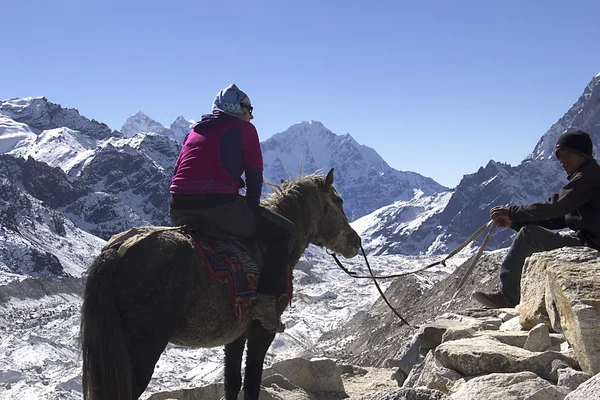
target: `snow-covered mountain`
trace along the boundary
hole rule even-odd
[[[0,155],[0,285],[8,281],[19,280],[25,277],[56,276],[80,276],[93,257],[98,253],[104,241],[80,229],[62,213],[57,210],[79,198],[86,192],[86,188],[78,184],[71,183],[60,169],[54,168],[30,158],[26,160],[5,155]]]
[[[84,188],[79,197],[72,199],[69,204],[63,204],[57,211],[62,213],[80,228],[99,237],[106,239],[115,233],[137,225],[152,224],[162,225],[170,223],[168,216],[168,187],[173,165],[179,151],[179,146],[175,140],[158,133],[140,133],[128,138],[116,131],[112,136],[101,138],[94,132],[76,130],[70,127],[86,126],[87,119],[73,110],[67,110],[69,127],[56,128],[51,117],[42,118],[37,116],[55,116],[62,108],[49,102],[44,98],[14,100],[0,101],[0,151],[16,157],[31,158],[53,167],[59,167],[72,183]],[[20,106],[19,111],[20,122],[13,120],[15,104]],[[34,107],[36,112],[29,111],[27,107]],[[184,125],[180,118],[175,124]],[[35,129],[28,124],[35,125]]]
[[[369,234],[364,237],[364,243],[377,254],[400,253],[412,254],[425,253],[447,253],[465,240],[482,225],[489,220],[489,209],[495,205],[526,204],[543,201],[566,184],[567,178],[552,151],[558,137],[568,128],[572,127],[582,129],[590,133],[595,148],[594,155],[597,160],[600,155],[600,74],[593,78],[577,101],[540,139],[534,150],[517,167],[491,160],[485,167],[472,174],[465,175],[449,199],[443,198],[447,203],[443,208],[431,206],[441,211],[433,213],[423,221],[424,215],[415,216],[415,221],[421,221],[420,225],[407,235],[407,229],[397,229],[405,223],[403,219],[389,219],[387,215],[401,215],[406,207],[413,207],[412,203],[396,203],[383,210],[355,222],[360,231]],[[513,231],[509,229],[500,229],[495,232],[489,243],[489,249],[505,247],[509,245]],[[483,234],[476,243],[477,246],[483,239]]]
[[[452,196],[453,191],[444,191],[428,196],[422,196],[406,201],[398,201],[383,207],[355,221],[351,225],[363,239],[363,248],[371,255],[394,254],[412,254],[427,253],[422,251],[423,248],[433,247],[437,244],[431,240],[443,230],[441,226],[431,226],[432,221],[436,220],[435,216],[444,210]]]
[[[127,137],[132,137],[140,133],[153,133],[170,138],[181,144],[184,138],[187,134],[193,121],[187,120],[181,115],[176,118],[169,128],[166,127],[141,112],[138,112],[126,120],[121,129],[121,133]]]
[[[11,99],[0,101],[0,114],[4,114],[15,121],[24,123],[33,131],[42,132],[40,131],[58,128],[68,128],[75,130],[92,138],[101,139],[117,135],[119,133],[110,129],[106,124],[98,122],[94,119],[90,120],[84,117],[75,109],[66,109],[59,105],[50,102],[44,97],[29,97],[31,98]]]
[[[432,179],[413,172],[405,172],[392,169],[373,149],[356,142],[350,134],[336,135],[318,121],[296,123],[283,132],[275,134],[261,144],[264,159],[265,177],[269,182],[276,183],[284,179],[297,175],[301,172],[305,174],[321,170],[326,171],[330,168],[335,167],[336,187],[344,198],[344,208],[351,221],[358,218],[395,201],[407,201],[416,197],[427,196],[447,189]]]
[[[517,166],[491,161],[473,174],[465,175],[457,187],[450,191],[430,179],[414,173],[394,170],[372,149],[357,143],[349,134],[338,136],[316,121],[298,123],[262,142],[266,180],[276,183],[292,174],[309,173],[334,167],[336,171],[336,186],[344,197],[346,211],[352,220],[370,214],[354,223],[371,254],[426,254],[447,252],[463,241],[488,219],[489,207],[500,204],[520,204],[543,200],[567,181],[552,153],[552,148],[558,136],[568,127],[579,127],[591,133],[597,153],[600,146],[600,75],[594,77],[574,106],[543,135],[533,152]],[[60,210],[80,228],[106,239],[112,233],[140,224],[169,224],[167,213],[169,179],[179,148],[176,139],[185,134],[191,122],[179,116],[169,129],[139,113],[129,118],[121,132],[105,137],[88,128],[82,132],[75,128],[103,125],[79,115],[76,110],[65,110],[43,98],[0,101],[0,150],[14,156],[31,157],[62,169],[72,181],[88,188],[85,194]],[[491,239],[490,248],[508,246],[512,230],[499,230]],[[70,126],[56,127],[56,120],[68,122]]]
[[[10,99],[0,103],[0,151],[18,157],[32,157],[49,165],[59,167],[71,178],[92,189],[86,195],[63,210],[79,227],[106,239],[113,233],[140,224],[168,224],[168,191],[169,181],[179,149],[179,143],[187,133],[192,122],[180,116],[167,128],[140,112],[129,118],[121,130],[108,137],[74,129],[86,125],[89,120],[74,110],[67,110],[69,126],[57,127],[50,116],[63,109],[42,98]],[[431,179],[412,172],[403,172],[392,169],[373,149],[360,145],[349,135],[338,136],[315,121],[296,124],[262,143],[265,161],[265,177],[273,183],[299,173],[300,165],[304,174],[336,167],[336,185],[345,199],[345,208],[350,218],[354,219],[397,200],[407,201],[413,198],[430,195],[445,188]],[[20,123],[11,118],[18,114]],[[265,194],[271,190],[265,187]]]

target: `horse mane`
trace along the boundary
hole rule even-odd
[[[273,191],[267,198],[262,200],[261,205],[285,217],[295,223],[300,234],[304,234],[316,231],[317,216],[324,212],[325,206],[322,193],[325,186],[326,177],[319,173],[315,173],[307,176],[293,178],[283,181],[279,184],[268,184]],[[336,193],[335,189],[332,185],[331,190]]]
[[[297,177],[284,181],[280,184],[275,184],[268,182],[267,185],[274,191],[263,200],[261,204],[273,211],[283,215],[289,215],[293,211],[301,211],[302,208],[307,206],[306,199],[316,200],[320,191],[324,188],[325,182],[325,176],[316,173],[302,177]],[[306,213],[305,209],[302,213]]]

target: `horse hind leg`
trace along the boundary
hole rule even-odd
[[[168,342],[168,338],[149,337],[140,338],[131,343],[130,348],[130,358],[132,363],[132,367],[134,379],[134,399],[138,399],[146,389],[151,379],[156,364]]]
[[[225,400],[236,400],[240,391],[242,382],[241,369],[242,358],[246,340],[247,339],[243,336],[233,342],[226,345],[224,349],[225,355],[224,387]]]
[[[121,316],[129,345],[129,352],[134,380],[134,399],[138,399],[147,387],[152,377],[156,364],[169,341],[179,320],[182,308],[182,302],[177,293],[166,290],[152,293],[147,298],[143,298],[136,302],[129,303],[127,307],[123,307]],[[169,299],[166,292],[175,294]],[[169,282],[164,282],[167,287]]]
[[[244,383],[245,400],[259,400],[260,388],[262,379],[263,365],[265,356],[275,336],[275,333],[269,332],[257,321],[253,321],[248,336],[247,356]]]

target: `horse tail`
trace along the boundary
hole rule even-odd
[[[119,259],[116,250],[109,250],[101,253],[89,269],[84,291],[80,332],[80,340],[83,358],[82,381],[84,400],[131,400],[133,396],[134,383],[129,351],[120,316],[116,306],[114,289],[116,285],[115,273],[119,263]]]

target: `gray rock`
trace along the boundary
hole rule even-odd
[[[597,374],[585,382],[580,385],[577,389],[570,393],[565,397],[565,400],[588,400],[597,399],[600,392],[600,374]]]
[[[488,330],[477,331],[470,328],[464,328],[456,327],[454,328],[450,328],[443,334],[442,343],[454,340],[477,337],[490,337],[508,345],[519,347],[523,348],[530,333],[526,331],[486,331]],[[561,343],[566,343],[563,335],[559,334],[550,334],[551,346],[556,347],[557,352],[560,348]]]
[[[462,339],[441,344],[435,351],[435,356],[442,366],[455,371],[464,376],[472,376],[493,373],[513,373],[525,371],[530,371],[545,379],[556,382],[558,378],[556,374],[552,374],[551,362],[555,360],[563,361],[572,367],[577,367],[576,361],[560,353],[549,351],[541,353],[536,353],[512,346],[507,345],[491,338],[482,337],[467,339]]]
[[[500,331],[520,331],[524,329],[521,324],[519,316],[516,316],[502,323],[499,328]]]
[[[547,312],[545,302],[546,280],[546,264],[543,259],[545,253],[535,253],[526,259],[523,269],[521,284],[520,319],[520,323],[524,328],[528,330],[541,323],[551,326]]]
[[[424,358],[420,352],[420,346],[418,341],[415,341],[407,351],[402,358],[399,363],[398,367],[407,375],[408,375],[414,366],[419,363],[423,361]]]
[[[552,346],[548,328],[545,324],[541,323],[529,331],[527,339],[523,349],[535,352],[541,352],[547,349]]]
[[[17,371],[11,370],[7,370],[3,371],[0,371],[0,382],[3,383],[9,383],[7,384],[19,382],[23,377],[23,374]]]
[[[500,309],[501,312],[497,316],[503,321],[501,322],[505,322],[515,317],[519,316],[520,312],[513,308],[508,308],[510,309]]]
[[[577,356],[572,346],[566,341],[565,341],[560,344],[560,352],[576,360],[577,360]]]
[[[558,400],[564,399],[565,394],[550,383],[531,372],[520,372],[516,373],[495,373],[457,382],[455,386],[451,389],[450,398],[457,400]]]
[[[401,387],[402,387],[408,376],[402,369],[398,368],[396,372],[393,375],[392,373],[391,379],[392,379],[396,381],[398,386]]]
[[[459,373],[444,367],[438,362],[436,360],[433,352],[430,352],[418,368],[413,368],[413,369],[404,383],[403,387],[410,387],[414,388],[421,387],[425,387],[447,393],[457,380],[464,378]]]
[[[262,380],[261,385],[267,387],[275,386],[279,388],[291,391],[299,388],[292,383],[282,375],[275,373]]]
[[[439,391],[435,390],[420,388],[416,389],[410,388],[402,388],[400,389],[392,389],[366,395],[359,398],[356,400],[445,400],[449,399],[445,394]]]
[[[472,317],[460,314],[461,310],[457,313],[450,313],[452,312],[445,313],[436,319],[436,322],[446,320],[448,324],[448,327],[458,325],[463,325],[470,326],[477,330],[497,330],[502,323],[501,319],[496,316],[477,317]]]
[[[354,365],[348,364],[344,364],[339,366],[341,374],[343,374],[347,376],[362,376],[366,375],[369,371],[367,369]]]
[[[183,389],[171,391],[155,393],[148,397],[147,400],[166,400],[170,399],[185,400],[205,400],[220,399],[223,393],[223,384],[220,383],[207,386],[190,389]]]
[[[576,370],[572,368],[561,368],[557,370],[558,380],[557,385],[561,387],[565,387],[571,391],[576,390],[580,385],[592,377],[584,372]]]
[[[311,361],[301,358],[293,358],[295,359],[285,360],[274,364],[270,367],[275,372],[283,376],[296,386],[310,392],[344,392],[344,387],[341,375],[341,370],[333,360],[329,359],[316,359]]]
[[[546,302],[552,325],[559,325],[569,343],[573,346],[582,370],[592,375],[600,372],[600,306],[600,253],[594,250],[582,247],[567,250],[561,249],[546,253],[546,258],[543,262],[547,264],[547,281]]]

